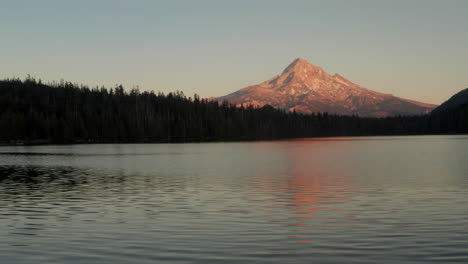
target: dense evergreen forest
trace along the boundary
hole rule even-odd
[[[137,89],[126,91],[121,85],[110,89],[102,88],[91,88],[66,82],[45,84],[29,77],[24,80],[8,79],[0,81],[0,143],[66,143],[119,142],[192,142],[215,141],[255,140],[308,137],[337,136],[398,135],[451,134],[468,133],[468,106],[465,104],[455,109],[435,112],[429,115],[379,118],[363,118],[356,116],[341,116],[325,113],[318,113],[307,115],[275,109],[271,107],[236,106],[202,99],[198,96],[188,97],[181,92],[167,93],[141,92]]]

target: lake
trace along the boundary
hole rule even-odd
[[[468,263],[468,136],[413,136],[407,137],[373,137],[302,139],[285,141],[183,144],[122,144],[35,146],[0,146],[0,258],[2,263],[297,263],[429,263]]]

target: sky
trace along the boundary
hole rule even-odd
[[[29,74],[44,81],[63,80],[94,86],[123,84],[128,89],[137,86],[141,89],[167,92],[179,90],[188,95],[198,94],[204,97],[221,96],[250,85],[258,84],[280,73],[290,62],[300,56],[331,74],[338,73],[350,80],[369,89],[429,103],[441,103],[457,92],[468,87],[468,0],[327,0],[317,1],[235,0],[162,1],[116,0],[29,0],[0,0],[0,78],[25,77]]]

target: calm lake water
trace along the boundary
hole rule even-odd
[[[380,137],[307,139],[288,141],[238,143],[85,145],[0,147],[0,263],[327,263],[403,263],[451,262],[468,263],[468,136],[424,136],[420,137]]]

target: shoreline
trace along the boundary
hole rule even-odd
[[[36,146],[59,145],[77,145],[122,144],[183,144],[206,143],[225,143],[248,142],[282,141],[289,140],[308,139],[339,138],[350,138],[373,137],[399,137],[422,136],[468,136],[468,134],[462,133],[457,134],[398,134],[392,135],[388,134],[384,135],[332,135],[322,136],[300,137],[282,138],[260,139],[215,140],[189,141],[96,141],[90,140],[86,141],[84,140],[69,142],[57,142],[45,140],[34,140],[30,141],[22,140],[17,140],[6,142],[0,142],[0,147],[10,146]]]

